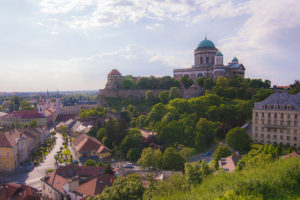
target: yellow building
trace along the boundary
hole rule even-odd
[[[3,132],[1,133],[0,134],[0,171],[4,172],[2,171],[12,172],[14,169],[18,164],[17,162],[18,158],[17,151],[18,153],[17,138],[16,139],[15,135],[9,134],[9,132]]]

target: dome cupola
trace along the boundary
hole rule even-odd
[[[197,49],[204,48],[215,48],[215,47],[214,43],[210,40],[208,40],[205,36],[205,39],[201,41],[197,47]]]

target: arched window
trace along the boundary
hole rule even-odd
[[[198,73],[197,76],[198,77],[203,77],[203,74],[202,73]]]

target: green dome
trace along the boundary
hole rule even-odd
[[[209,40],[208,41],[205,37],[205,40],[201,41],[198,46],[197,49],[202,48],[215,48],[215,46],[213,42]]]
[[[223,55],[219,50],[216,55],[217,56],[223,56]]]
[[[232,61],[234,61],[238,62],[238,60],[235,56]]]

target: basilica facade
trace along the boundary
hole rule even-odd
[[[179,80],[182,76],[186,76],[193,79],[195,82],[199,77],[204,77],[211,78],[215,80],[220,76],[227,77],[225,78],[230,78],[235,75],[242,77],[244,77],[245,67],[240,63],[235,56],[232,61],[226,65],[223,64],[223,55],[215,46],[213,42],[206,38],[200,42],[196,49],[194,51],[194,65],[189,68],[184,68],[174,69],[173,72],[174,78]]]

